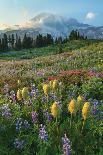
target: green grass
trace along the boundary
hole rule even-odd
[[[31,59],[36,57],[43,56],[53,55],[59,53],[59,45],[54,45],[50,46],[41,48],[37,48],[29,49],[18,51],[14,51],[0,52],[0,59],[5,60],[14,60],[18,59],[16,60],[23,59]],[[74,50],[78,50],[82,48],[85,50],[86,48],[87,50],[89,45],[93,51],[95,45],[95,43],[97,47],[98,45],[99,41],[102,45],[103,43],[103,42],[101,43],[101,41],[93,40],[76,40],[74,41],[69,41],[66,43],[62,45],[62,48],[63,52],[73,51]]]
[[[57,46],[47,46],[49,47],[37,48],[31,49],[27,49],[19,51],[11,51],[0,53],[0,59],[10,60],[15,59],[31,59],[35,57],[36,55],[36,57],[41,56],[45,56],[49,54],[55,54],[57,51]]]

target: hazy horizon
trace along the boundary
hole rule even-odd
[[[27,22],[34,17],[40,13],[45,12],[47,12],[60,15],[65,17],[68,18],[74,18],[81,22],[96,26],[102,26],[103,24],[102,15],[103,13],[102,8],[103,4],[103,0],[99,0],[99,3],[98,0],[77,0],[79,1],[73,0],[63,0],[65,1],[59,0],[44,0],[46,1],[40,0],[0,0],[0,21],[1,27],[3,24],[14,25],[19,25],[19,24]]]

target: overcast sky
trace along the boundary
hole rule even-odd
[[[94,25],[99,26],[103,25],[103,0],[0,0],[0,24],[4,23],[5,24],[20,24],[26,22],[32,18],[39,13],[46,12],[52,13],[59,14],[66,17],[71,18],[69,17],[75,18],[79,21],[85,23],[91,24]]]

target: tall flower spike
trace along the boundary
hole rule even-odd
[[[71,155],[71,151],[70,140],[67,138],[66,133],[65,135],[62,139],[63,147],[63,151],[64,155]]]
[[[78,103],[79,102],[82,102],[83,101],[83,97],[79,95],[77,98]]]
[[[83,101],[84,100],[83,96],[79,95],[77,98],[77,106],[76,104],[77,108],[77,111],[82,109]]]
[[[52,86],[53,91],[57,91],[56,90],[58,87],[58,80],[54,80]]]
[[[45,95],[48,95],[49,89],[49,85],[48,84],[44,84],[43,86],[43,90]]]
[[[54,102],[52,106],[51,107],[51,113],[53,117],[57,117],[58,115],[59,110],[58,112],[59,109],[57,108],[59,108],[57,102]]]
[[[75,109],[76,105],[74,98],[73,100],[71,100],[68,106],[68,110],[71,114],[75,113]]]
[[[85,102],[85,103],[82,109],[82,115],[84,120],[86,120],[89,112],[90,103],[89,102]]]
[[[38,117],[38,116],[37,112],[33,112],[35,111],[31,112],[32,120],[33,123],[37,123]]]
[[[28,97],[29,93],[27,86],[26,88],[25,86],[22,90],[22,98],[25,99]]]
[[[52,79],[49,83],[51,90],[53,85],[53,81]]]
[[[22,100],[22,90],[19,89],[17,92],[17,98],[19,101]]]
[[[42,140],[47,141],[48,139],[48,134],[46,133],[45,126],[42,124],[41,123],[39,134],[39,136]]]

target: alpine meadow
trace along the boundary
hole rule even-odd
[[[21,0],[0,0],[0,155],[103,155],[103,76],[103,23],[102,19],[103,13],[102,9],[103,1],[91,0],[83,0],[74,1],[68,0],[63,1],[61,0],[53,0],[52,2],[49,0],[42,1],[38,0]]]

